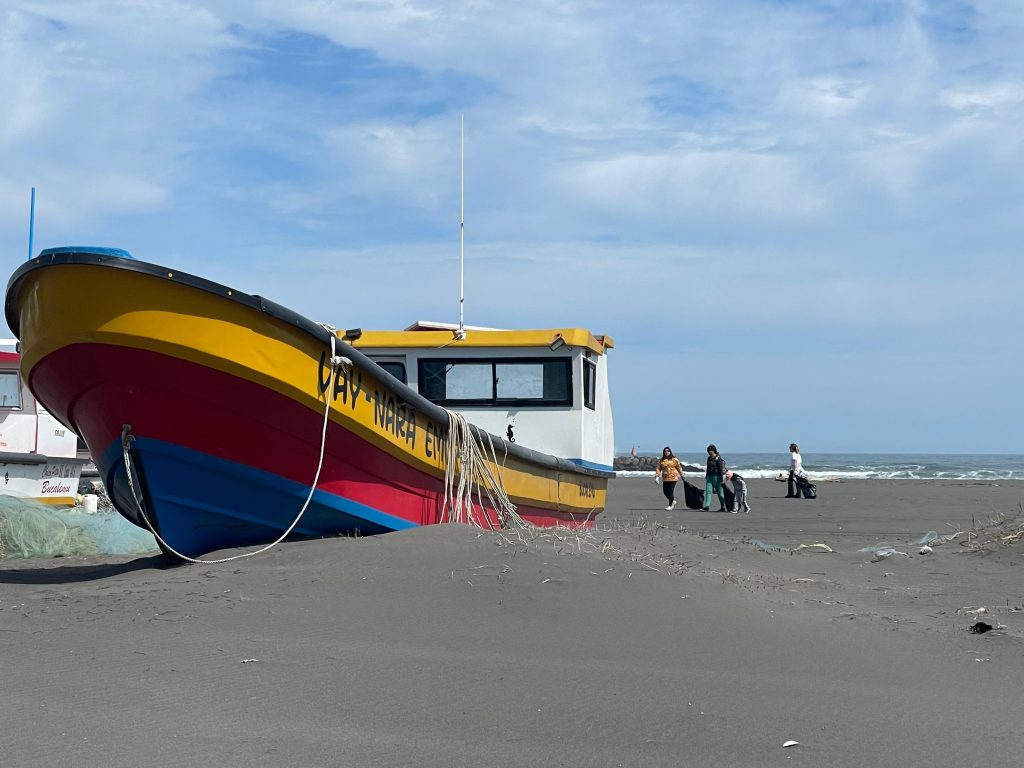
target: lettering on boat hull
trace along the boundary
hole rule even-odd
[[[357,422],[372,427],[374,431],[387,437],[389,441],[403,446],[411,453],[427,461],[433,466],[445,468],[447,441],[446,430],[438,426],[392,392],[352,365],[338,370],[331,392],[331,398],[336,410],[349,410]],[[321,352],[317,377],[318,392],[323,395],[331,385],[331,372],[326,352]]]

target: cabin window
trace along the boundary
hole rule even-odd
[[[437,366],[433,377],[436,388],[440,388],[442,399],[454,401],[487,400],[493,398],[493,380],[492,365],[488,363],[451,363]]]
[[[499,360],[461,359],[431,359],[419,361],[419,389],[421,394],[433,402],[444,405],[516,405],[550,407],[572,405],[570,358],[558,359],[507,358]]]
[[[20,408],[22,404],[21,401],[21,385],[20,376],[17,371],[4,371],[0,373],[0,407],[7,408]]]
[[[407,383],[406,376],[406,368],[404,363],[389,361],[377,361],[377,364],[388,373],[404,384]]]
[[[404,356],[389,355],[385,356],[374,354],[368,355],[368,357],[389,374],[404,384],[408,383],[406,365]]]
[[[584,404],[588,409],[596,409],[596,366],[592,361],[583,359],[583,382],[584,392],[583,396]]]

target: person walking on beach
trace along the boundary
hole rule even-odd
[[[705,495],[703,511],[710,511],[710,500],[712,492],[717,494],[720,504],[719,512],[727,511],[722,485],[727,469],[725,460],[722,458],[714,444],[710,444],[707,448],[708,458],[706,468],[706,480]]]
[[[805,477],[806,475],[803,469],[799,446],[795,443],[791,443],[789,449],[791,456],[790,468],[788,477],[787,498],[799,498],[796,482],[796,477]]]
[[[726,478],[731,481],[734,494],[734,505],[731,511],[735,514],[739,512],[741,508],[744,513],[749,513],[751,508],[747,502],[747,487],[744,479],[738,474],[732,471],[726,471]]]
[[[656,467],[656,482],[661,482],[663,492],[668,502],[666,510],[671,511],[675,506],[674,492],[677,482],[683,478],[683,466],[673,454],[671,448],[667,446],[663,450],[663,454]]]

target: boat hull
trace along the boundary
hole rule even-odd
[[[87,441],[117,511],[139,526],[155,528],[166,549],[191,557],[217,549],[272,541],[289,527],[304,505],[323,454],[319,480],[294,534],[311,536],[353,533],[372,534],[445,521],[447,414],[395,380],[337,338],[333,349],[349,360],[332,376],[329,331],[262,299],[139,262],[116,259],[67,259],[27,266],[14,275],[8,288],[7,315],[22,340],[23,371],[34,394]],[[495,451],[492,467],[521,518],[538,525],[588,526],[603,506],[608,474],[591,471],[484,436]],[[480,526],[500,526],[500,516],[487,501],[473,504],[469,517]],[[85,310],[62,315],[46,311],[84,290],[92,298]],[[124,456],[124,435],[130,435],[128,459],[132,469],[130,484]]]

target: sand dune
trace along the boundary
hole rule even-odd
[[[600,530],[581,537],[558,532],[486,533],[459,526],[440,526],[370,538],[288,543],[258,558],[220,565],[169,567],[162,557],[0,561],[0,644],[5,667],[0,718],[5,727],[4,765],[203,766],[698,766],[1019,765],[1024,748],[1019,702],[1024,673],[1024,589],[1019,574],[1023,544],[966,547],[963,535],[920,556],[912,543],[931,529],[943,534],[967,529],[981,517],[1018,510],[1024,484],[850,483],[822,485],[818,501],[785,501],[783,484],[753,481],[750,516],[663,510],[659,489],[641,478],[614,481]],[[876,562],[858,549],[885,540],[907,553]],[[754,539],[788,551],[808,543],[827,543],[834,551],[765,552]],[[983,635],[969,630],[980,617],[997,628]]]

